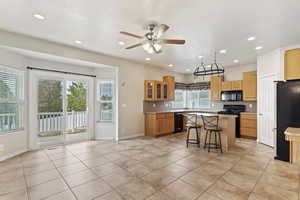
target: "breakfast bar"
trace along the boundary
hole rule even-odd
[[[185,126],[186,120],[186,115],[196,115],[198,119],[197,120],[201,126],[203,125],[201,116],[219,116],[219,126],[222,130],[221,132],[222,148],[225,153],[229,148],[235,144],[236,136],[236,121],[237,115],[222,114],[218,114],[217,112],[212,111],[190,110],[176,110],[178,111],[154,112],[145,112],[145,132],[147,136],[153,136],[155,137],[164,135],[169,134],[174,132],[174,113],[178,114],[179,113],[183,115],[183,119],[181,123]],[[200,136],[201,143],[203,143],[205,138],[205,132],[202,127],[201,131]],[[194,135],[193,133],[190,135]],[[196,130],[191,130],[194,131]]]

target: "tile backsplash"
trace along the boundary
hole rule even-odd
[[[171,109],[172,109],[172,101],[160,102],[159,101],[155,102],[144,101],[143,106],[144,113],[145,112],[154,112],[163,111],[167,111]]]
[[[257,112],[257,103],[255,102],[243,102],[245,101],[239,102],[228,102],[216,101],[212,101],[211,104],[211,109],[214,110],[223,110],[223,105],[245,105],[246,107],[246,112]],[[162,102],[154,102],[144,101],[143,104],[143,108],[144,112],[152,112],[167,111],[171,109],[172,109],[172,101]]]
[[[245,105],[246,107],[246,112],[257,112],[257,102],[248,102],[244,101],[238,102],[228,102],[216,101],[212,101],[211,104],[211,108],[215,110],[221,110],[223,109],[223,105]]]

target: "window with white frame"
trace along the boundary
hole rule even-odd
[[[186,108],[193,109],[210,108],[210,104],[211,100],[210,90],[190,90],[176,89],[175,92],[175,99],[173,102],[173,108],[178,109]]]
[[[211,102],[210,95],[210,90],[189,90],[187,93],[187,107],[190,108],[210,108],[210,100]]]
[[[102,80],[98,82],[98,94],[99,112],[99,117],[98,121],[101,122],[112,122],[113,120],[113,112],[114,90],[113,91],[114,85],[112,80]]]
[[[9,132],[23,128],[23,121],[24,99],[24,72],[11,68],[5,67],[0,65],[0,134],[2,133]]]
[[[175,98],[173,102],[173,106],[172,107],[176,109],[181,109],[186,108],[186,90],[178,89],[176,89],[175,92]]]

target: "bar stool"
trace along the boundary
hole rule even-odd
[[[188,144],[197,144],[200,149],[200,138],[198,129],[201,133],[201,126],[198,122],[198,118],[196,114],[187,114],[185,115],[186,119],[186,123],[185,125],[187,129],[187,135],[186,144],[188,149]],[[191,139],[190,136],[190,131],[191,129],[195,129],[196,137],[196,139]]]
[[[222,129],[220,128],[219,127],[219,116],[208,116],[202,115],[202,119],[205,132],[206,132],[204,148],[208,147],[208,152],[210,152],[210,149],[220,149],[221,153],[223,153],[222,149],[221,134]],[[214,135],[214,142],[211,141],[211,135]],[[207,141],[207,137],[209,137],[209,140],[207,144]]]

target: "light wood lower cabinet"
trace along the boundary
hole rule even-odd
[[[254,114],[245,113],[241,113],[240,118],[240,132],[241,136],[253,138],[256,138],[257,136],[257,118],[256,113]]]
[[[174,113],[146,113],[145,116],[145,135],[150,136],[157,136],[165,134],[174,132]]]

